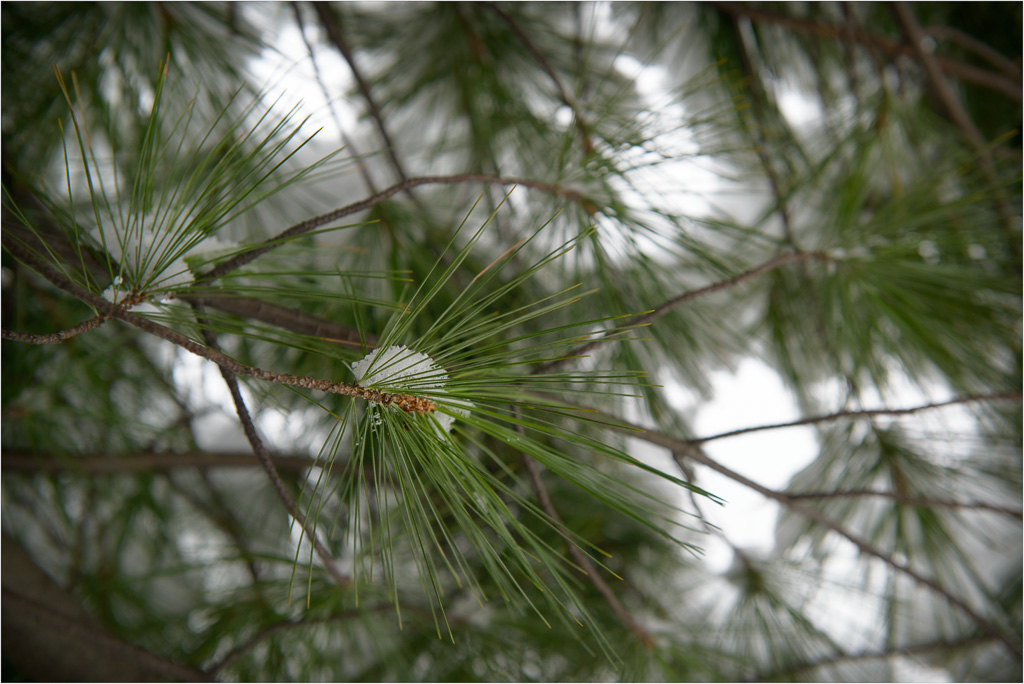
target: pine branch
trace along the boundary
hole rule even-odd
[[[389,405],[396,403],[401,406],[403,401],[412,400],[415,404],[419,398],[385,393],[342,382],[333,382],[310,377],[278,373],[269,370],[248,366],[225,355],[217,349],[201,345],[175,331],[125,309],[89,292],[71,281],[62,273],[19,245],[5,239],[3,243],[18,259],[36,270],[53,284],[99,310],[104,316],[121,320],[149,333],[166,340],[196,355],[213,362],[223,369],[237,375],[299,388],[310,389],[347,396],[363,398],[374,403]]]
[[[622,605],[612,590],[598,572],[590,560],[573,541],[552,502],[536,465],[531,458],[524,453],[520,453],[520,459],[529,476],[531,484],[544,511],[553,522],[556,530],[566,541],[568,550],[577,564],[602,596],[616,615],[628,628],[632,630],[648,652],[653,650],[653,638]],[[516,425],[517,431],[521,433],[525,432],[521,425]]]
[[[979,402],[1020,401],[1023,397],[1021,392],[998,392],[990,394],[967,395],[914,407],[899,409],[887,408],[860,410],[845,410],[834,413],[810,417],[787,422],[742,428],[695,439],[687,440],[692,445],[698,445],[711,441],[759,431],[801,426],[835,421],[845,418],[859,418],[881,416],[893,416],[908,415],[923,411],[957,404]]]
[[[783,225],[784,234],[788,242],[794,249],[799,250],[792,227],[789,210],[781,182],[768,156],[768,143],[763,134],[760,121],[754,129],[740,116],[741,124],[754,141],[754,148],[776,200],[779,215]],[[765,99],[762,91],[764,85],[758,76],[759,70],[755,68],[746,44],[745,32],[741,30],[739,23],[741,16],[731,15],[733,32],[740,55],[741,62],[753,103],[755,115],[760,119],[765,116]]]
[[[754,268],[727,279],[699,289],[686,292],[663,303],[650,311],[632,318],[626,323],[616,328],[602,333],[600,337],[570,351],[565,357],[554,360],[540,366],[535,370],[533,374],[545,374],[557,370],[570,362],[583,356],[593,349],[620,338],[626,333],[638,327],[647,325],[668,313],[677,307],[695,299],[733,287],[745,281],[789,263],[809,260],[828,261],[832,259],[825,252],[794,252],[778,256]]]
[[[844,28],[815,22],[809,20],[781,15],[738,2],[712,2],[715,8],[727,14],[745,16],[756,22],[778,25],[795,31],[827,38],[842,38],[845,32]],[[1024,96],[1019,80],[1013,80],[983,69],[946,57],[936,57],[937,62],[945,72],[953,74],[966,81],[1001,92],[1020,104],[1024,100]],[[858,30],[853,33],[858,42],[878,48],[893,57],[903,56],[914,57],[913,47],[892,39]]]
[[[923,28],[924,32],[937,40],[946,40],[974,53],[988,61],[1003,72],[1009,79],[1020,80],[1021,76],[1020,68],[1015,62],[984,42],[954,27],[948,26],[928,26]]]
[[[376,335],[364,333],[345,325],[299,310],[264,301],[260,299],[219,294],[216,290],[203,291],[189,290],[182,293],[176,293],[173,298],[189,303],[195,303],[214,308],[226,313],[249,319],[257,320],[298,334],[321,338],[329,341],[362,345],[364,341],[367,347],[372,349],[377,343]]]
[[[351,579],[341,574],[328,550],[321,543],[314,528],[310,526],[287,489],[276,468],[271,455],[258,435],[242,396],[236,377],[232,371],[221,365],[221,374],[229,390],[245,435],[283,504],[291,516],[300,526],[330,575],[338,586],[345,587],[351,585]],[[208,346],[215,351],[218,347],[216,337],[203,323],[201,316],[197,316]]]
[[[209,520],[211,524],[220,529],[231,541],[245,565],[250,577],[252,587],[255,591],[263,607],[268,610],[274,610],[267,600],[261,584],[261,575],[256,558],[245,539],[242,528],[237,519],[224,504],[222,498],[212,484],[206,472],[200,471],[201,478],[214,503],[208,503],[189,487],[184,486],[174,478],[167,478],[169,486],[185,501]]]
[[[103,324],[107,319],[102,316],[97,316],[72,327],[52,333],[42,334],[34,334],[5,329],[2,330],[2,339],[20,342],[33,345],[42,345],[59,343],[83,333],[96,328]]]
[[[342,55],[354,78],[361,95],[366,102],[371,116],[384,143],[386,151],[400,181],[407,181],[409,177],[405,171],[397,155],[397,148],[388,132],[380,109],[372,95],[368,84],[357,67],[355,60],[350,48],[344,38],[339,20],[327,2],[312,2],[314,9],[330,40]]]
[[[37,659],[57,656],[57,650],[63,649],[65,656],[69,654],[83,657],[86,648],[96,655],[91,661],[81,660],[76,663],[76,672],[86,680],[94,678],[101,681],[109,677],[126,677],[128,681],[138,677],[165,677],[173,681],[213,681],[212,676],[187,666],[179,664],[135,645],[109,635],[96,624],[86,624],[5,587],[2,591],[4,610],[4,626],[18,635],[13,639],[19,645],[17,663],[20,658]],[[48,653],[32,653],[24,640],[26,634],[38,644],[43,635],[52,640]],[[43,679],[54,674],[52,670],[45,673],[36,672]],[[60,662],[58,671],[63,669]]]
[[[330,93],[323,78],[322,74],[313,44],[309,40],[306,35],[305,23],[302,16],[300,3],[294,0],[291,4],[296,23],[305,48],[310,57],[311,64],[313,69],[314,77],[331,109],[331,113],[344,145],[354,158],[359,160],[357,167],[365,182],[368,190],[373,194],[377,194],[377,189],[370,174],[366,163],[362,160],[359,150],[345,131],[334,105],[335,98]]]
[[[554,69],[534,42],[523,29],[503,8],[492,2],[483,2],[482,4],[498,14],[509,26],[549,77],[554,85],[560,99],[572,112],[583,143],[584,154],[588,155],[594,150],[594,146],[589,129],[578,104],[569,94]]]
[[[0,457],[0,467],[5,472],[36,473],[81,473],[95,475],[119,473],[131,473],[162,472],[185,468],[244,468],[259,467],[260,463],[253,453],[190,452],[176,453],[150,452],[138,452],[121,456],[90,454],[61,457],[30,452],[9,451],[5,450]],[[272,460],[276,469],[301,472],[323,463],[305,456],[291,456],[273,455]]]
[[[896,560],[893,556],[877,549],[864,540],[850,532],[818,510],[792,498],[788,494],[770,489],[720,464],[709,457],[697,446],[686,440],[677,438],[655,430],[646,430],[640,426],[597,410],[591,410],[594,414],[609,420],[609,426],[643,440],[670,450],[675,461],[685,473],[684,463],[690,459],[707,467],[742,485],[778,502],[815,523],[838,534],[852,543],[864,554],[879,559],[887,565],[937,594],[961,611],[978,625],[985,633],[998,640],[1017,658],[1021,657],[1021,650],[1017,640],[1006,635],[994,624],[982,616],[962,599],[956,596],[932,579],[921,574],[909,566]]]
[[[173,297],[188,303],[198,302],[229,314],[261,321],[294,332],[334,341],[360,343],[359,332],[349,327],[288,307],[254,298],[220,294],[214,290],[191,289],[176,292]],[[83,263],[90,277],[97,281],[110,276],[107,267],[96,260],[91,252],[76,249],[58,227],[48,221],[44,223],[45,232],[32,232],[17,223],[3,229],[30,249],[43,250],[70,268],[81,268]],[[40,335],[4,330],[2,338],[30,344],[47,344],[59,342],[99,326],[108,319],[98,316],[64,331]],[[363,338],[369,347],[376,347],[376,336],[364,333]],[[18,202],[29,201],[24,197]]]
[[[975,501],[969,502],[963,502],[904,496],[898,493],[885,491],[861,489],[863,490],[843,490],[827,492],[781,492],[792,500],[853,498],[868,497],[878,497],[891,499],[899,503],[914,506],[991,511],[1019,519],[1024,517],[1022,510]]]
[[[497,176],[489,174],[459,174],[461,175],[413,177],[389,187],[369,197],[323,215],[305,220],[231,258],[198,277],[196,281],[210,281],[221,277],[251,262],[260,256],[276,248],[288,240],[345,217],[370,208],[405,190],[423,185],[436,184],[487,183],[523,186],[556,195],[564,196],[577,201],[583,201],[583,196],[580,192],[554,184],[528,179]]]

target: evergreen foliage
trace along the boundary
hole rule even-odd
[[[295,680],[303,681],[898,680],[941,674],[959,681],[1021,679],[1021,23],[1020,4],[724,3],[6,3],[2,5],[4,678]],[[692,425],[722,376],[752,357],[776,371],[803,417],[782,426],[737,414],[728,433],[699,434]],[[714,449],[721,441],[801,425],[814,432],[816,456],[781,488],[746,474],[751,463],[775,457],[755,449],[727,465]],[[714,482],[739,484],[778,506],[775,538],[749,549],[715,525],[729,504]],[[716,549],[733,559],[724,570],[703,555]]]

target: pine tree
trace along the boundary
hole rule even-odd
[[[1021,679],[1021,23],[1020,4],[722,3],[6,3],[2,5],[4,678],[298,680],[895,680],[938,673],[957,680]],[[756,424],[740,413],[728,432],[700,434],[693,418],[715,396],[715,377],[752,357],[773,368],[804,417],[784,424]],[[800,426],[814,429],[816,456],[781,488],[715,456],[718,443]],[[752,550],[715,525],[726,480],[777,504],[775,538]],[[726,547],[733,565],[716,572],[701,553]]]

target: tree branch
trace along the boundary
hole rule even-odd
[[[560,100],[572,111],[576,125],[582,138],[584,154],[589,155],[594,149],[588,125],[583,117],[578,104],[568,93],[554,69],[532,40],[521,27],[503,8],[492,2],[481,3],[496,13],[506,22],[549,77],[555,86]]]
[[[211,269],[197,278],[197,281],[207,281],[219,278],[249,263],[292,238],[309,232],[319,227],[367,209],[407,189],[430,184],[491,183],[503,185],[517,185],[567,197],[576,201],[583,201],[583,196],[580,192],[553,184],[522,178],[497,176],[490,174],[462,174],[460,175],[413,177],[389,187],[369,197],[323,215],[311,218],[292,226],[279,234],[260,243]]]
[[[780,492],[792,500],[874,497],[887,498],[906,505],[930,507],[967,509],[991,511],[1020,519],[1024,516],[1024,512],[1018,509],[979,502],[962,502],[915,497],[908,497],[893,492],[862,489],[864,490],[844,490],[828,492]]]
[[[219,369],[229,390],[245,435],[283,504],[291,516],[300,526],[330,575],[339,586],[346,587],[351,584],[351,579],[341,574],[335,565],[332,557],[316,535],[315,529],[309,526],[305,517],[298,508],[275,467],[273,459],[258,435],[242,396],[236,377],[232,371],[222,366]],[[217,342],[213,333],[202,324],[201,316],[197,316],[204,329],[203,333],[208,346],[213,349],[217,349]]]
[[[408,177],[397,155],[396,147],[387,130],[380,110],[373,97],[368,84],[357,67],[351,50],[344,38],[339,21],[328,3],[319,1],[312,3],[319,19],[325,30],[330,40],[340,52],[351,71],[361,95],[366,102],[371,116],[385,145],[386,151],[401,182],[407,181]]]
[[[5,329],[2,330],[2,339],[20,342],[33,345],[41,345],[59,343],[100,326],[107,320],[104,316],[97,316],[72,327],[52,333],[44,334],[34,334]]]
[[[357,167],[369,191],[375,194],[377,190],[367,166],[356,146],[345,131],[335,106],[335,99],[329,91],[323,78],[314,46],[307,37],[301,8],[298,1],[291,2],[295,18],[305,49],[309,55],[315,78],[328,105],[344,146],[352,153],[352,157],[358,160]]]
[[[155,336],[162,338],[235,374],[264,381],[296,387],[361,398],[387,406],[396,403],[405,409],[403,402],[413,404],[415,413],[433,410],[431,403],[416,397],[386,393],[343,382],[333,382],[310,377],[285,374],[245,365],[225,355],[217,349],[202,345],[175,331],[129,311],[89,292],[71,281],[62,273],[21,246],[5,239],[3,243],[15,256],[36,270],[53,284],[99,310],[105,316],[119,319]]]
[[[863,554],[877,558],[893,569],[903,574],[939,595],[974,621],[982,631],[1001,642],[1017,659],[1021,658],[1021,650],[1017,639],[1007,636],[994,624],[982,616],[963,600],[949,592],[934,580],[921,574],[909,566],[880,551],[827,517],[820,511],[793,498],[788,494],[770,489],[720,464],[706,455],[701,448],[690,441],[674,437],[656,430],[647,430],[642,427],[598,410],[589,409],[594,415],[607,419],[610,428],[625,432],[634,437],[665,448],[672,452],[673,458],[685,474],[687,470],[685,463],[688,458],[715,471],[736,482],[782,504],[793,511],[834,532],[854,544]]]
[[[197,291],[193,295],[191,291],[174,295],[176,299],[190,303],[202,304],[236,316],[260,321],[293,332],[336,342],[360,345],[364,342],[369,349],[375,347],[378,341],[375,335],[364,333],[350,327],[295,309],[257,299],[219,294],[215,291]]]
[[[946,40],[955,43],[985,59],[998,68],[1010,79],[1020,80],[1021,75],[1020,68],[1015,62],[985,43],[954,27],[944,26],[929,26],[922,28],[924,32],[937,40]]]
[[[809,260],[826,261],[831,259],[825,252],[795,252],[778,256],[754,268],[727,279],[699,289],[686,292],[663,303],[650,311],[632,318],[623,325],[603,333],[599,337],[572,350],[564,357],[539,366],[533,374],[545,374],[558,369],[573,360],[579,358],[595,348],[607,343],[638,327],[647,325],[668,313],[677,307],[694,299],[730,288],[750,279],[789,263]]]
[[[922,411],[963,403],[998,401],[1020,401],[1023,397],[1021,392],[997,392],[997,393],[978,395],[967,395],[914,407],[899,409],[886,408],[862,410],[845,410],[834,413],[804,418],[788,422],[742,428],[695,439],[687,440],[691,445],[698,445],[711,441],[754,432],[830,422],[846,418],[859,418],[879,416],[895,416],[912,414]]]
[[[176,293],[176,298],[190,303],[196,301],[230,314],[257,320],[288,330],[333,341],[360,342],[358,330],[298,310],[252,298],[221,294],[215,291],[184,290]],[[89,276],[98,281],[110,277],[107,267],[96,260],[91,252],[76,250],[55,225],[48,224],[46,233],[36,233],[16,224],[4,228],[18,241],[31,249],[34,243],[38,243],[36,250],[40,249],[76,269],[84,266]],[[3,331],[3,338],[30,344],[43,344],[56,343],[101,325],[107,318],[99,316],[65,330],[43,335],[37,335],[8,330]],[[376,337],[365,333],[363,337],[370,348],[376,345]]]
[[[243,644],[237,647],[224,656],[222,660],[208,670],[211,675],[215,677],[224,669],[232,664],[258,644],[276,633],[292,629],[344,621],[360,617],[369,613],[377,613],[394,608],[391,604],[381,604],[372,608],[345,610],[327,617],[307,618],[286,621],[274,624],[261,630]]]
[[[573,541],[565,525],[553,504],[543,483],[536,465],[530,457],[524,453],[520,453],[521,460],[528,474],[533,488],[542,507],[554,524],[555,529],[566,540],[569,553],[621,621],[634,632],[648,652],[653,651],[653,641],[650,635],[621,604],[615,594],[598,572],[590,560]],[[517,431],[523,432],[522,425],[516,425]]]
[[[193,668],[176,663],[156,654],[107,634],[99,625],[80,621],[9,589],[5,585],[3,592],[5,639],[12,638],[11,650],[19,654],[13,661],[24,666],[26,658],[33,662],[27,669],[42,680],[74,676],[101,681],[112,678],[125,680],[166,677],[173,681],[213,681],[211,676]],[[78,657],[73,665],[68,659]],[[5,646],[5,660],[9,650]]]
[[[234,468],[259,467],[260,463],[253,453],[186,452],[182,453],[141,452],[124,456],[92,455],[79,455],[63,457],[5,450],[0,457],[0,467],[5,472],[38,473],[69,473],[78,472],[96,475],[120,473],[162,472],[183,468]],[[278,470],[295,471],[300,472],[324,463],[308,457],[272,455],[272,461]]]

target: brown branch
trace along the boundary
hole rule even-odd
[[[846,33],[846,28],[818,23],[810,20],[782,15],[736,2],[715,2],[711,4],[717,9],[728,14],[748,17],[753,21],[781,26],[795,31],[832,39],[842,39]],[[1010,79],[986,70],[946,57],[935,57],[943,70],[966,81],[1001,92],[1017,102],[1024,100],[1024,96],[1019,79]],[[852,35],[859,42],[876,47],[892,56],[914,56],[913,47],[886,37],[868,33],[862,30],[855,30]]]
[[[2,330],[2,339],[34,345],[41,345],[59,343],[102,325],[107,319],[102,316],[97,316],[72,327],[52,333],[42,334],[34,334],[5,329]]]
[[[200,282],[216,279],[241,267],[279,246],[288,240],[345,217],[370,208],[399,193],[414,187],[431,184],[490,183],[505,185],[517,185],[567,197],[576,201],[582,201],[583,197],[580,192],[553,184],[523,178],[497,176],[490,174],[460,174],[461,175],[413,177],[389,187],[369,197],[319,216],[308,219],[292,226],[279,234],[260,243],[211,269],[196,279]]]
[[[540,476],[538,469],[532,459],[524,453],[520,453],[521,460],[530,478],[531,484],[543,509],[554,524],[556,531],[566,540],[568,551],[577,564],[609,605],[618,618],[632,630],[648,652],[653,651],[653,641],[650,635],[622,605],[612,590],[598,572],[590,560],[573,541],[565,525],[553,504]],[[522,425],[516,425],[517,431],[522,432]]]
[[[0,467],[5,472],[38,473],[70,473],[77,472],[97,475],[102,474],[149,472],[160,472],[183,468],[234,468],[259,467],[260,463],[252,452],[240,453],[193,452],[176,453],[140,452],[121,457],[101,455],[79,455],[62,457],[32,453],[5,450],[0,457]],[[277,470],[301,471],[324,464],[310,457],[273,455],[272,460]]]
[[[125,682],[137,678],[166,677],[173,681],[214,681],[209,674],[175,662],[108,634],[96,624],[88,624],[59,612],[5,587],[2,592],[4,609],[4,626],[16,632],[19,651],[27,650],[21,635],[27,630],[48,635],[51,642],[51,657],[56,657],[62,648],[65,656],[73,654],[84,658],[84,649],[89,648],[95,657],[90,661],[81,660],[77,662],[76,674],[89,680],[93,674],[101,681],[109,677],[126,677]],[[64,676],[65,663],[54,663],[55,669],[47,672],[35,671],[37,676],[45,677],[59,671]]]
[[[905,505],[944,508],[953,508],[991,511],[1020,519],[1024,517],[1024,513],[1019,509],[977,502],[962,502],[905,496],[894,492],[862,489],[863,490],[846,490],[827,492],[801,492],[797,493],[781,492],[791,500],[875,497],[887,498]]]
[[[740,122],[754,141],[756,153],[768,179],[778,206],[778,212],[782,221],[785,237],[792,247],[799,250],[792,227],[789,211],[781,183],[768,154],[768,144],[763,134],[760,122],[754,127],[749,126],[741,115]],[[755,67],[746,43],[745,33],[739,25],[740,16],[731,16],[733,30],[743,69],[753,102],[756,115],[762,120],[766,114],[766,108],[762,80],[756,76],[760,70]]]
[[[817,524],[836,533],[851,542],[864,554],[879,559],[894,570],[903,574],[939,595],[970,618],[987,634],[998,640],[1018,659],[1022,656],[1018,640],[1001,632],[998,627],[978,613],[962,599],[956,596],[932,579],[921,574],[908,565],[877,549],[864,540],[848,531],[816,509],[792,498],[787,494],[770,489],[718,463],[687,441],[653,430],[645,430],[638,426],[600,412],[595,412],[617,422],[616,429],[628,431],[632,436],[669,449],[678,464],[688,458],[709,468],[744,486],[780,503]]]
[[[323,78],[319,63],[316,57],[316,50],[307,37],[301,8],[297,0],[291,3],[297,25],[306,50],[309,55],[315,78],[329,107],[342,141],[346,148],[352,153],[352,157],[358,160],[357,167],[370,193],[376,193],[377,190],[367,166],[355,144],[346,133],[343,127],[334,103],[335,98],[330,93]]]
[[[658,319],[677,307],[694,299],[730,288],[750,279],[789,263],[810,260],[827,261],[831,258],[825,252],[794,252],[778,256],[754,268],[727,279],[699,289],[688,291],[663,303],[651,311],[634,317],[625,324],[600,334],[601,336],[570,351],[566,356],[542,365],[535,370],[533,374],[544,374],[554,371],[573,360],[579,358],[595,348],[607,343],[640,326],[646,325]]]
[[[1010,79],[1020,80],[1021,75],[1020,68],[1015,62],[985,43],[956,28],[947,26],[929,26],[922,29],[935,40],[946,40],[976,54],[985,59],[998,68]]]
[[[208,307],[215,308],[230,314],[257,320],[291,331],[334,341],[359,343],[361,339],[358,330],[294,309],[254,298],[238,297],[211,291],[188,290],[175,293],[176,298],[190,303],[197,301]],[[98,282],[110,276],[106,266],[99,263],[90,251],[79,252],[53,224],[46,224],[47,232],[35,233],[19,225],[13,224],[3,229],[29,249],[42,250],[76,269],[84,266],[88,275]],[[44,335],[35,335],[13,331],[3,331],[3,338],[31,344],[56,343],[101,325],[107,319],[96,317],[66,330]],[[365,333],[362,338],[370,349],[376,345],[376,337]]]
[[[265,369],[248,366],[225,355],[217,349],[200,344],[177,332],[131,312],[96,295],[69,280],[65,275],[20,245],[6,240],[2,243],[19,259],[36,270],[53,284],[99,310],[105,316],[119,319],[155,336],[162,338],[237,375],[289,386],[360,398],[387,406],[394,404],[407,411],[420,413],[432,410],[432,403],[413,396],[387,393],[361,387],[356,383],[333,382],[310,377],[279,373]]]
[[[649,430],[620,418],[595,409],[586,409],[593,415],[607,420],[608,427],[625,432],[631,436],[668,449],[684,474],[688,472],[686,460],[690,459],[713,470],[738,483],[782,504],[797,513],[847,539],[866,555],[877,558],[893,569],[905,575],[944,598],[975,622],[985,633],[998,640],[1018,659],[1022,655],[1018,641],[1001,632],[994,624],[979,614],[963,600],[949,592],[934,580],[924,576],[909,566],[896,560],[890,555],[876,549],[867,542],[851,533],[816,509],[792,498],[789,494],[770,489],[720,464],[706,455],[699,445],[655,430]]]
[[[503,8],[492,2],[481,3],[498,14],[510,27],[552,81],[558,93],[559,99],[572,111],[576,125],[582,138],[584,153],[589,155],[594,149],[594,145],[590,133],[588,125],[583,117],[578,104],[568,93],[554,69],[543,54],[514,18],[506,12]]]
[[[174,298],[191,303],[200,303],[230,314],[263,322],[294,332],[331,341],[362,345],[364,341],[371,350],[377,344],[377,337],[366,332],[361,337],[359,331],[347,326],[298,310],[257,299],[219,295],[211,291],[198,296],[177,293]],[[102,325],[109,318],[100,315],[67,329],[47,334],[34,334],[4,329],[1,334],[3,339],[35,345],[59,343]]]
[[[691,445],[698,445],[711,441],[759,431],[801,426],[834,421],[846,418],[859,418],[879,416],[894,416],[914,414],[918,412],[957,404],[987,401],[1020,401],[1023,397],[1021,392],[999,392],[985,395],[967,395],[914,407],[898,409],[886,408],[862,410],[845,410],[834,413],[804,418],[787,422],[742,428],[695,439],[687,440]]]
[[[344,38],[341,28],[340,21],[327,2],[313,2],[314,9],[330,40],[340,52],[351,71],[361,95],[366,102],[371,116],[385,145],[387,153],[398,176],[401,181],[407,181],[408,177],[397,155],[396,147],[387,130],[380,110],[373,97],[368,84],[357,67],[351,50]]]
[[[237,316],[260,321],[292,332],[337,342],[344,342],[361,345],[364,341],[368,348],[374,348],[378,341],[376,336],[368,333],[363,333],[353,328],[295,309],[257,299],[219,294],[215,291],[186,291],[185,293],[175,294],[175,298],[185,302],[201,304]]]
[[[257,433],[241,393],[236,377],[232,371],[222,366],[220,371],[229,390],[245,435],[280,499],[291,516],[300,526],[319,557],[325,568],[338,586],[345,587],[351,585],[351,579],[341,574],[335,565],[331,555],[316,535],[316,530],[309,525],[304,515],[298,508],[274,464],[274,460]],[[217,349],[218,345],[214,334],[205,325],[200,315],[196,317],[203,329],[203,334],[208,346],[213,349]],[[201,312],[201,308],[197,306],[197,312]]]

